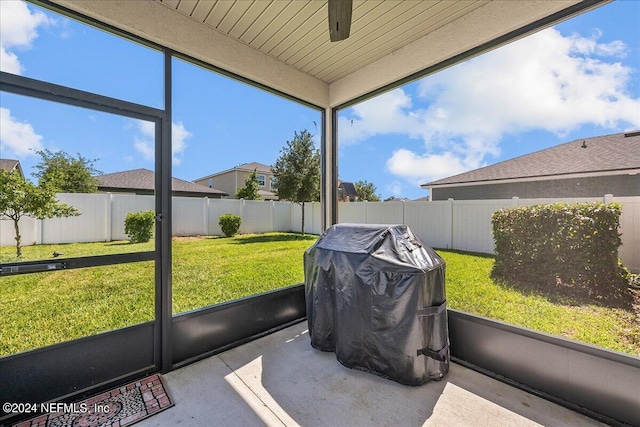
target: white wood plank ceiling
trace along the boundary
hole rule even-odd
[[[354,0],[351,36],[345,41],[331,43],[329,39],[327,0],[157,0],[166,6],[249,46],[327,83],[331,83],[385,56],[451,22],[485,5],[489,1],[475,0],[366,0]]]
[[[460,55],[466,58],[525,36],[562,20],[602,5],[613,0],[354,0],[351,33],[348,39],[331,44],[329,37],[327,0],[49,0],[88,17],[264,86],[322,108],[341,106],[379,90],[387,90],[402,80],[421,73]]]

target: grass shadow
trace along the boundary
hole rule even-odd
[[[136,244],[129,241],[111,241],[113,242],[109,242],[105,243],[105,246],[123,246],[134,245]]]
[[[495,259],[495,255],[491,254],[476,252],[467,251],[450,249],[442,248],[431,248],[437,252],[439,252],[440,251],[462,255],[467,255],[479,258],[488,259]]]
[[[311,242],[315,241],[318,237],[317,235],[307,234],[303,236],[300,234],[296,234],[291,233],[291,234],[262,235],[255,235],[244,237],[241,235],[237,236],[240,237],[233,243],[238,244],[264,243],[277,242],[307,241]]]
[[[578,284],[570,284],[558,282],[554,284],[546,283],[541,283],[534,281],[518,281],[505,279],[497,276],[492,273],[491,278],[495,284],[501,287],[517,291],[524,294],[541,296],[552,303],[568,306],[577,306],[592,305],[610,308],[617,308],[632,312],[637,310],[636,301],[640,298],[640,294],[623,283],[612,285],[606,292],[601,289],[590,286]]]

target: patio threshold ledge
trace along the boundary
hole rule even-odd
[[[363,426],[417,426],[428,425],[465,426],[529,425],[579,426],[599,426],[604,424],[455,363],[442,381],[428,383],[419,387],[410,387],[360,371],[346,368],[337,361],[334,353],[319,352],[311,347],[306,322],[302,322],[251,342],[168,373],[165,377],[176,406],[138,423],[140,427],[171,425],[208,426],[212,425],[243,426],[263,425],[274,426],[323,426],[334,425]]]

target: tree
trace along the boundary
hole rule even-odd
[[[35,167],[38,171],[32,175],[38,179],[38,185],[51,188],[58,192],[77,193],[96,193],[99,182],[94,176],[103,173],[94,167],[94,163],[98,159],[90,160],[78,154],[76,158],[63,151],[53,152],[47,149],[35,152],[43,158]]]
[[[245,181],[245,186],[238,189],[236,195],[236,199],[255,200],[260,200],[262,199],[258,192],[259,184],[257,176],[257,172],[254,168],[254,170]]]
[[[358,201],[381,201],[380,197],[376,193],[376,186],[372,183],[370,183],[366,181],[358,181],[354,184],[356,191],[358,195]]]
[[[19,227],[19,220],[24,216],[28,216],[39,219],[74,216],[80,215],[79,211],[72,207],[58,202],[55,198],[55,189],[49,188],[45,186],[36,186],[26,180],[18,173],[14,171],[9,172],[0,169],[0,219],[9,219],[13,221],[14,225],[16,245],[16,257],[22,256],[21,237]]]
[[[281,150],[281,154],[272,169],[277,185],[277,192],[280,199],[299,203],[302,207],[302,223],[301,232],[304,236],[304,212],[305,202],[319,201],[320,195],[320,152],[314,146],[311,135],[306,129],[299,133],[295,131],[293,141],[287,141],[287,145]]]

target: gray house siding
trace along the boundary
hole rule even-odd
[[[450,198],[457,200],[507,199],[514,197],[524,198],[601,197],[606,194],[612,194],[619,197],[634,196],[640,196],[640,175],[619,175],[612,176],[566,179],[558,179],[541,181],[465,186],[432,189],[432,200],[446,200]]]

